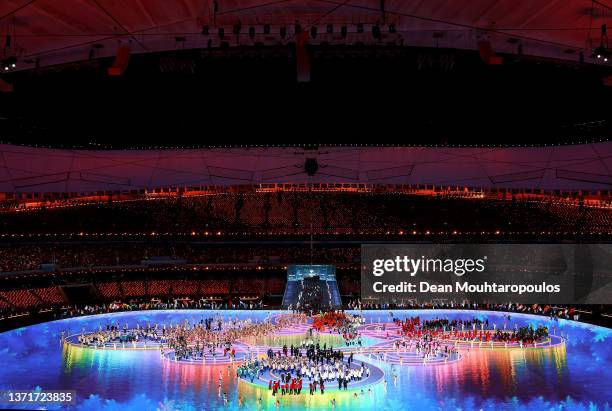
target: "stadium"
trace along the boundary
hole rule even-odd
[[[0,2],[0,219],[0,408],[65,410],[609,410],[612,406],[612,144],[612,71],[606,21],[612,6],[604,1],[355,1],[311,0],[249,1],[137,0],[12,0]]]

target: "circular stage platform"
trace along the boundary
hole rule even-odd
[[[331,380],[325,381],[325,392],[340,392],[354,390],[359,390],[382,382],[385,377],[385,372],[380,368],[368,362],[366,366],[370,372],[369,376],[365,376],[360,379],[354,379],[348,382],[346,390],[339,388],[337,381]],[[270,381],[279,381],[283,372],[278,370],[273,370],[267,369],[263,374],[258,377],[251,379],[247,377],[241,377],[241,381],[248,383],[260,388],[269,389],[269,385]],[[343,364],[354,370],[360,368],[362,363],[366,364],[364,361],[354,360],[349,367],[347,362],[343,360]],[[302,380],[306,388],[313,379],[306,377]],[[290,375],[296,377],[295,372]],[[302,389],[302,393],[309,390]]]
[[[198,356],[185,358],[180,357],[177,359],[175,350],[170,349],[162,352],[162,357],[166,360],[181,364],[200,365],[204,366],[209,365],[213,366],[222,365],[228,365],[239,364],[246,358],[247,354],[244,352],[236,351],[235,356],[233,357],[219,353],[214,354],[207,352],[202,356]]]
[[[88,333],[74,334],[69,336],[64,339],[64,344],[71,346],[100,350],[159,350],[162,348],[163,344],[161,340],[147,339],[141,339],[137,341],[123,341],[119,339],[102,343],[97,343],[93,342],[89,343],[80,341],[81,336],[86,338],[95,335],[95,331],[94,333]]]

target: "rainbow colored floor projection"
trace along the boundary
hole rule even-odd
[[[78,404],[64,408],[83,410],[297,410],[301,409],[372,410],[612,410],[612,330],[566,320],[554,321],[543,317],[493,312],[449,310],[363,311],[364,322],[357,328],[360,338],[347,346],[342,335],[328,330],[312,331],[312,319],[298,319],[282,311],[193,311],[172,310],[118,313],[61,320],[23,328],[0,334],[0,389],[31,390],[76,389]],[[269,385],[280,378],[278,370],[266,369],[256,375],[239,374],[240,367],[278,351],[285,345],[299,347],[306,341],[341,350],[347,370],[367,369],[367,374],[349,383],[347,389],[339,389],[337,383],[330,382],[323,393],[309,394],[308,379],[299,395],[273,395]],[[234,320],[260,324],[268,321],[276,327],[269,335],[240,337],[232,346],[233,355],[202,350],[201,355],[185,356],[165,344],[159,329],[149,338],[91,342],[88,337],[112,323],[130,329],[155,324],[194,324],[211,317],[224,320],[224,326]],[[424,356],[417,346],[401,344],[400,325],[392,319],[416,318],[420,319],[477,320],[471,329],[439,332],[435,337],[440,346],[451,347],[446,355]],[[489,332],[505,333],[526,326],[547,327],[549,335],[531,344],[482,338]],[[352,354],[353,360],[349,366],[347,359]],[[47,409],[61,409],[51,404]]]

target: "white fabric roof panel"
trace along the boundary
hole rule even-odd
[[[0,145],[0,192],[81,192],[209,185],[226,185],[272,183],[322,182],[326,183],[427,184],[481,188],[521,188],[555,190],[612,190],[612,143],[592,144],[548,147],[501,148],[351,147],[322,147],[317,151],[293,147],[253,148],[231,148],[106,151],[54,149]],[[316,158],[319,166],[317,173],[312,177],[305,175],[304,166],[305,158]]]

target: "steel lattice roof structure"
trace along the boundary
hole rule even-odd
[[[319,35],[309,40],[314,43],[325,41],[344,43],[364,42],[373,43],[372,27],[379,24],[382,34],[381,43],[402,40],[408,46],[477,49],[479,39],[490,40],[496,52],[516,53],[518,44],[526,55],[542,56],[576,61],[581,50],[589,61],[593,49],[599,45],[600,29],[612,7],[604,0],[497,0],[466,0],[462,1],[434,0],[278,0],[274,1],[258,0],[5,0],[0,3],[0,36],[11,35],[7,49],[16,52],[22,68],[32,67],[37,58],[42,66],[88,59],[90,51],[95,48],[94,58],[115,56],[119,44],[129,44],[132,53],[207,47],[210,40],[214,47],[219,44],[218,28],[224,28],[228,44],[252,44],[256,42],[275,44],[294,40],[294,25],[297,21],[304,30],[317,25]],[[240,35],[233,35],[233,27],[236,23],[242,26]],[[282,26],[287,27],[287,37],[281,40],[280,33]],[[340,36],[341,26],[347,26],[346,39]],[[334,33],[327,34],[327,24],[333,25]],[[247,34],[250,26],[255,30],[253,39]],[[209,27],[209,35],[202,35],[204,25]],[[395,27],[396,33],[389,33],[389,26]],[[363,24],[363,33],[359,33],[358,24]],[[265,25],[270,25],[269,33],[265,31]]]

